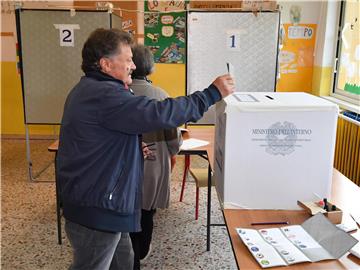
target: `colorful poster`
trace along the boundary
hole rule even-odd
[[[186,29],[186,17],[185,12],[178,12],[181,10],[185,10],[185,5],[186,1],[145,1],[144,28],[144,44],[152,50],[154,57],[156,63],[185,63]],[[170,11],[177,11],[175,12],[168,12]]]
[[[282,47],[279,53],[279,59],[280,77],[277,83],[276,91],[312,92],[313,65],[316,34],[316,24],[284,24],[281,29],[282,35]]]

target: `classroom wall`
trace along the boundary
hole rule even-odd
[[[306,67],[304,72],[297,79],[296,76],[286,79],[286,86],[279,90],[287,89],[284,91],[293,91],[297,86],[301,86],[305,91],[313,94],[322,96],[329,95],[332,90],[333,70],[336,45],[336,38],[340,1],[278,1],[282,15],[282,24],[290,24],[295,11],[291,11],[293,7],[298,7],[297,10],[300,10],[300,18],[299,25],[303,24],[316,27],[315,43],[313,45],[313,56],[308,53],[308,57],[312,56],[312,65]],[[279,83],[282,83],[280,78]]]
[[[1,135],[7,135],[11,134],[20,135],[25,134],[24,115],[20,76],[17,70],[16,41],[16,30],[14,13],[3,13],[1,17],[1,86]],[[31,126],[29,129],[32,134],[54,134],[54,128],[47,126]]]
[[[172,97],[182,96],[186,94],[185,81],[185,64],[155,64],[155,72],[149,77],[153,82],[153,84],[158,86],[162,88]]]
[[[1,61],[1,134],[24,134],[25,131],[24,126],[23,104],[21,92],[21,87],[19,75],[17,74],[16,67],[16,62],[10,61]]]
[[[1,108],[1,135],[17,135],[24,136],[25,132],[24,117],[22,93],[20,76],[17,70],[17,64],[18,58],[16,54],[16,44],[17,40],[16,33],[16,27],[14,9],[13,3],[6,3],[14,1],[5,1],[2,3],[1,26]],[[24,8],[44,8],[44,5],[49,5],[45,8],[52,8],[55,6],[71,6],[73,1],[68,0],[66,1],[52,1],[48,4],[43,1],[26,1],[22,4]],[[59,126],[39,125],[30,125],[29,130],[30,134],[37,135],[49,135],[58,134]]]
[[[24,117],[22,93],[20,76],[18,73],[17,69],[16,42],[16,34],[15,17],[13,13],[6,13],[1,15],[1,95],[1,135],[24,135],[25,133]],[[38,125],[32,125],[28,127],[31,134],[40,135],[51,135],[58,132],[58,126]]]
[[[17,71],[16,42],[16,29],[14,13],[4,13],[1,17],[1,90],[1,135],[24,135],[25,131],[23,105],[20,76]],[[175,97],[185,94],[185,64],[155,64],[155,72],[150,78],[154,83],[168,92],[170,96]],[[58,133],[59,127],[48,125],[30,125],[29,130],[31,135],[52,135]],[[140,38],[144,31],[138,31]]]
[[[1,35],[1,103],[1,134],[5,135],[10,134],[17,134],[24,135],[25,130],[24,125],[23,108],[20,79],[16,69],[15,36],[5,37],[2,33],[15,33],[15,27],[14,14],[3,13],[1,17],[2,22]],[[321,23],[325,23],[328,21],[321,21],[321,11],[328,10],[328,5],[324,6],[324,2],[320,1],[303,2],[297,1],[278,1],[282,14],[282,23],[291,23],[290,11],[292,6],[296,5],[301,8],[301,23],[316,24],[318,28],[314,64],[309,74],[306,79],[306,91],[321,94],[329,92],[332,73],[330,57],[332,49],[327,47],[325,49],[319,45],[325,42],[331,43],[332,36],[330,32],[326,32],[325,36],[320,35],[322,32]],[[150,78],[154,83],[167,91],[170,95],[174,97],[185,94],[185,64],[155,64],[156,71]],[[54,134],[54,126],[46,126],[32,125],[30,128],[30,134]],[[298,90],[293,83],[285,83],[285,87],[280,91],[296,91]],[[138,19],[138,36],[141,40],[141,26]],[[143,3],[138,2],[138,9],[143,7]],[[330,10],[334,8],[330,5]]]
[[[325,1],[321,3],[320,15],[319,13],[318,33],[316,43],[314,63],[312,93],[316,95],[325,96],[329,95],[332,91],[333,71],[335,55],[337,34],[338,26],[340,2],[338,1]]]
[[[5,135],[14,134],[24,134],[25,132],[23,105],[20,77],[16,69],[16,62],[10,61],[1,61],[1,134]],[[156,85],[167,91],[170,96],[175,97],[185,95],[185,64],[155,64],[155,72],[149,77],[153,82]],[[43,125],[31,125],[30,130],[31,134],[53,134],[58,131],[58,127]]]

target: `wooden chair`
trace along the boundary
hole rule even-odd
[[[190,166],[190,162],[186,162],[186,159],[185,162],[185,166],[182,186],[181,191],[180,201],[182,201],[185,184],[188,172],[194,177],[196,189],[195,208],[195,220],[198,220],[199,216],[199,192],[201,187],[207,187],[208,185],[208,169],[206,168],[191,168]],[[211,185],[214,186],[214,178],[212,177],[211,181]]]

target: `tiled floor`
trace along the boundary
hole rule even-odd
[[[55,182],[39,182],[33,183],[28,181],[25,140],[2,140],[1,197],[1,226],[2,230],[1,249],[1,269],[5,270],[22,269],[67,269],[71,262],[71,248],[63,230],[63,244],[58,246],[57,241],[55,204]],[[183,157],[178,157],[171,187],[171,201],[170,208],[165,210],[158,210],[155,217],[155,224],[151,255],[142,266],[143,270],[202,269],[212,270],[225,269],[237,269],[227,232],[226,227],[212,227],[211,240],[211,251],[206,253],[206,189],[200,189],[200,213],[198,222],[194,220],[195,186],[191,179],[187,183],[183,202],[178,201],[180,192],[183,163]],[[47,146],[52,142],[45,140],[33,140],[30,144],[35,173],[52,161],[54,155],[47,152]],[[214,190],[212,198],[212,223],[224,223]],[[52,164],[40,177],[40,181],[48,180],[53,181],[54,177],[54,169]],[[197,166],[207,166],[204,160],[194,157],[191,162]]]

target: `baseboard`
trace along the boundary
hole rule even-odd
[[[17,134],[1,134],[1,139],[8,140],[26,140],[26,136],[25,135]],[[30,140],[57,140],[58,138],[58,136],[50,135],[31,135],[30,138]]]

